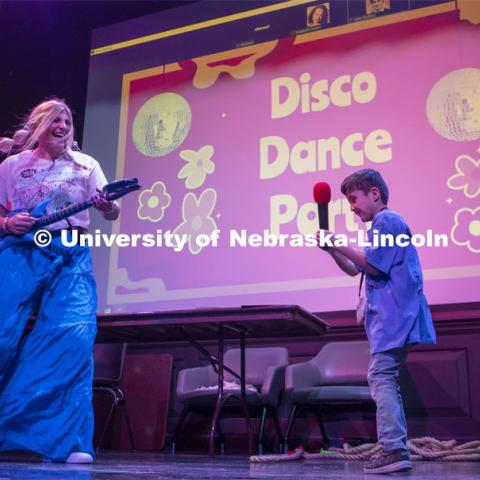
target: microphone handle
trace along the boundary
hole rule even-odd
[[[328,208],[328,204],[321,204],[317,203],[319,224],[321,230],[329,230],[329,221]]]

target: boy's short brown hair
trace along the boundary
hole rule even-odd
[[[373,169],[366,168],[358,171],[345,178],[342,182],[341,189],[342,194],[347,195],[354,190],[361,190],[366,196],[372,187],[377,187],[380,193],[381,199],[384,204],[387,205],[389,197],[389,192],[386,184],[379,172]]]

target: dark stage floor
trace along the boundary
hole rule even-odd
[[[30,459],[20,462],[14,456],[2,457],[0,461],[0,480],[14,479],[29,480],[88,480],[185,479],[226,479],[230,480],[251,479],[314,479],[318,480],[339,479],[378,478],[378,475],[363,475],[362,463],[341,461],[295,461],[282,463],[250,464],[245,456],[219,456],[211,460],[205,455],[179,455],[173,456],[164,454],[116,452],[105,452],[100,454],[94,465],[70,465],[42,463]],[[463,463],[415,462],[413,472],[396,474],[395,477],[406,477],[417,480],[437,480],[442,479],[471,480],[480,478],[480,462]]]

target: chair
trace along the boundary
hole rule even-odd
[[[135,450],[135,444],[127,408],[125,396],[120,386],[122,381],[124,362],[126,353],[127,343],[121,344],[95,344],[94,349],[94,366],[93,393],[111,395],[112,399],[112,403],[100,437],[96,447],[97,453],[100,448],[105,435],[117,407],[122,406],[126,421],[132,449]]]
[[[276,433],[280,442],[282,437],[280,428],[277,408],[284,386],[285,370],[288,364],[288,352],[286,348],[280,347],[271,347],[267,348],[247,348],[245,352],[245,363],[246,383],[256,387],[255,392],[247,388],[246,395],[249,414],[260,411],[259,444],[259,452],[262,454],[265,423],[269,414],[273,420]],[[172,453],[174,453],[176,441],[179,432],[189,413],[194,410],[202,410],[206,407],[213,407],[217,399],[218,385],[218,378],[212,366],[189,368],[180,371],[177,379],[176,394],[183,406],[172,440]],[[231,349],[225,353],[224,365],[237,372],[240,372],[240,349]],[[224,390],[229,396],[225,404],[226,406],[239,405],[240,389],[225,388]],[[232,382],[237,379],[230,373],[225,370],[225,382]],[[218,422],[217,426],[223,453],[224,437]]]
[[[286,370],[285,390],[291,401],[288,423],[284,438],[284,445],[287,449],[289,435],[297,414],[299,410],[315,415],[326,446],[330,446],[323,422],[322,413],[327,410],[348,408],[372,410],[375,404],[370,394],[367,377],[369,362],[369,346],[367,341],[349,341],[347,342],[336,342],[326,344],[316,356],[307,362],[290,365]]]

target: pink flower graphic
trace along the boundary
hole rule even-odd
[[[471,157],[467,155],[460,155],[455,162],[457,173],[448,179],[447,185],[450,189],[457,190],[463,190],[465,195],[469,198],[474,198],[480,194],[480,160],[476,161]]]
[[[473,253],[480,253],[480,207],[475,209],[463,208],[457,211],[455,215],[455,223],[452,229],[451,234],[452,241],[457,245],[461,246],[465,246]]]
[[[192,192],[187,193],[184,199],[182,209],[183,222],[175,229],[174,234],[189,236],[189,249],[192,254],[198,254],[203,247],[199,246],[196,240],[200,234],[210,235],[217,227],[215,220],[211,219],[211,214],[215,208],[217,195],[215,190],[209,188],[202,192],[199,198]]]
[[[165,185],[162,181],[158,181],[153,184],[151,188],[143,190],[139,197],[139,205],[137,211],[138,217],[142,220],[147,220],[151,222],[158,222],[163,218],[165,211],[171,203],[171,197],[167,192]]]

